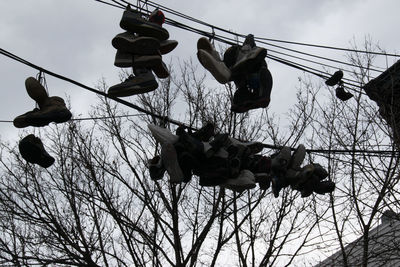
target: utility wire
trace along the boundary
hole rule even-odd
[[[183,123],[171,119],[165,116],[161,116],[154,113],[146,110],[131,103],[115,97],[112,97],[103,92],[85,85],[76,81],[53,72],[38,66],[11,53],[1,48],[0,49],[0,53],[12,59],[36,69],[42,72],[57,78],[71,83],[90,91],[103,96],[111,99],[146,114],[169,122],[176,125],[183,126],[195,132],[197,129],[187,126]],[[312,153],[338,153],[336,154],[345,153],[364,153],[379,154],[398,153],[398,151],[367,150],[337,150],[332,149],[328,150],[324,149],[306,149],[307,152]],[[263,147],[271,149],[281,149],[283,146],[274,145],[268,144],[263,144]],[[126,117],[126,115],[121,115],[121,117]],[[98,119],[104,119],[103,117]],[[295,150],[293,147],[291,150]],[[74,120],[79,120],[78,118]]]
[[[145,114],[129,114],[125,115],[120,115],[110,116],[98,117],[94,117],[76,118],[71,118],[70,121],[78,121],[95,120],[101,120],[117,118],[124,118],[131,117],[142,116]],[[13,123],[13,121],[9,120],[0,120],[0,123]]]
[[[85,89],[92,92],[103,96],[107,98],[111,99],[124,105],[146,114],[171,123],[177,125],[182,125],[188,129],[195,130],[189,126],[186,126],[182,123],[178,121],[172,119],[167,116],[162,116],[151,112],[131,103],[116,97],[111,96],[99,90],[90,87],[71,79],[43,68],[34,64],[15,55],[1,48],[0,49],[0,53],[12,59],[36,69],[42,72],[62,80],[69,82]]]

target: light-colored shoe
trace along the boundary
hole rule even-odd
[[[161,146],[161,156],[162,162],[166,169],[170,177],[170,182],[173,183],[179,183],[183,181],[184,179],[184,175],[180,166],[179,166],[177,154],[173,144],[166,142],[168,143],[163,143]]]
[[[179,140],[179,136],[172,134],[170,130],[162,127],[157,126],[152,124],[148,124],[148,127],[155,140],[161,144],[168,143],[174,144]]]
[[[224,62],[219,59],[219,57],[217,58],[207,51],[201,49],[197,51],[197,56],[199,60],[203,67],[207,69],[219,83],[224,84],[230,81],[231,73],[231,72],[225,64]]]
[[[244,169],[243,169],[236,178],[232,178],[225,181],[221,186],[232,190],[238,192],[243,192],[244,190],[251,189],[256,187],[256,184],[254,175],[251,171]]]

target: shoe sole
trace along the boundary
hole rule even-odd
[[[171,41],[166,40],[164,44],[162,43],[160,43],[160,48],[159,50],[162,55],[168,54],[176,48],[178,44],[178,42],[174,40],[169,40]]]
[[[184,175],[178,163],[178,159],[176,151],[174,147],[171,143],[163,143],[161,147],[161,156],[163,164],[165,167],[170,177],[170,182],[173,183],[179,183],[183,181],[184,179]]]
[[[137,55],[153,55],[158,53],[159,48],[160,44],[158,39],[151,37],[138,37],[132,40],[119,36],[117,36],[113,38],[112,43],[113,47],[124,52]]]
[[[148,56],[142,56],[134,57],[133,60],[133,67],[136,68],[151,68],[162,64],[162,61],[161,56],[155,55],[150,55]]]
[[[169,39],[169,35],[168,31],[163,28],[162,27],[149,22],[147,22],[143,19],[137,17],[133,12],[129,11],[125,11],[122,18],[120,22],[120,26],[121,28],[130,32],[135,33],[142,35],[156,38],[161,41]]]
[[[259,52],[255,53],[250,57],[240,62],[232,67],[232,73],[236,74],[241,73],[248,73],[251,68],[261,62],[265,58],[267,54],[267,50],[265,49],[260,49]]]
[[[141,94],[153,91],[158,88],[158,83],[154,80],[150,80],[152,81],[142,82],[142,83],[124,87],[109,91],[111,90],[109,88],[108,95],[115,97],[124,97],[131,96],[139,94]]]
[[[207,69],[219,83],[224,84],[230,81],[230,72],[228,68],[226,67],[222,61],[217,61],[210,53],[205,50],[199,49],[201,50],[198,50],[197,56],[199,60],[203,67]]]
[[[15,127],[20,128],[24,128],[29,126],[40,127],[46,126],[52,122],[58,123],[62,123],[66,122],[71,119],[72,115],[70,111],[67,109],[63,110],[65,109],[57,111],[53,111],[36,115],[37,114],[31,114],[27,116],[22,115],[16,118],[15,118],[13,122]]]

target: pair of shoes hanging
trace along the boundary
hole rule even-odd
[[[24,128],[30,126],[42,127],[47,125],[52,122],[59,123],[64,123],[71,119],[72,115],[65,105],[65,101],[60,97],[56,96],[49,96],[44,87],[39,81],[32,77],[28,77],[25,82],[25,86],[28,94],[40,107],[16,117],[13,122],[14,126],[18,128]],[[19,143],[19,150],[22,157],[28,162],[39,165],[45,168],[49,167],[54,163],[54,159],[47,153],[40,138],[35,137],[32,133],[24,138]]]
[[[330,77],[325,81],[325,84],[329,86],[333,86],[338,85],[338,86],[335,91],[336,97],[341,100],[344,101],[346,101],[353,97],[353,94],[345,90],[342,79],[343,77],[343,73],[340,69],[339,71],[337,71]]]
[[[168,40],[169,34],[167,30],[161,27],[165,20],[165,16],[161,11],[156,9],[146,20],[141,13],[128,7],[124,12],[120,22],[120,27],[126,31],[115,36],[112,41],[113,47],[117,49],[114,65],[123,68],[128,68],[132,67],[134,75],[132,75],[123,82],[109,88],[108,95],[116,97],[122,97],[145,93],[152,91],[159,87],[154,75],[161,79],[167,78],[170,75],[166,65],[162,60],[162,56],[174,50],[178,43],[176,40]]]

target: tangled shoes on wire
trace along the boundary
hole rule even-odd
[[[34,126],[39,127],[45,126],[52,122],[58,123],[62,123],[67,121],[71,119],[72,115],[70,111],[68,110],[64,101],[61,97],[55,96],[49,97],[44,87],[33,77],[28,77],[25,82],[25,86],[28,94],[32,99],[36,101],[39,107],[33,110],[19,116],[15,118],[13,122],[14,126],[18,128],[22,128],[30,126]]]

